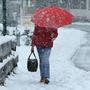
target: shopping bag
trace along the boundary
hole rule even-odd
[[[32,51],[29,56],[27,62],[27,67],[28,71],[32,72],[36,72],[38,68],[38,61],[34,52],[35,51]],[[31,55],[34,55],[34,58],[31,58]]]

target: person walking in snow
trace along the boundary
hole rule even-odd
[[[50,77],[50,67],[49,63],[50,65],[49,61],[49,57],[51,52],[51,48],[53,47],[53,42],[56,38],[58,35],[57,29],[53,28],[40,27],[36,25],[35,26],[35,27],[32,38],[32,46],[31,51],[35,50],[34,49],[34,46],[36,46],[40,61],[40,73],[41,77],[40,82],[42,82],[46,84],[47,84],[51,81],[49,81]]]

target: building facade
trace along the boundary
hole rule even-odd
[[[85,20],[90,21],[90,0],[70,0],[69,9],[69,10],[75,17],[75,19],[79,20],[82,19],[80,20]]]

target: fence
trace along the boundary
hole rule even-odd
[[[12,72],[17,65],[18,60],[18,56],[15,51],[16,48],[15,39],[10,39],[10,37],[1,37],[0,40],[0,85],[4,85],[5,80],[8,75]]]

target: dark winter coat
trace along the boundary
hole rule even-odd
[[[46,47],[53,47],[53,39],[54,39],[58,36],[57,29],[51,28],[45,29],[47,28],[43,27],[35,26],[35,28],[32,38],[32,45]]]

